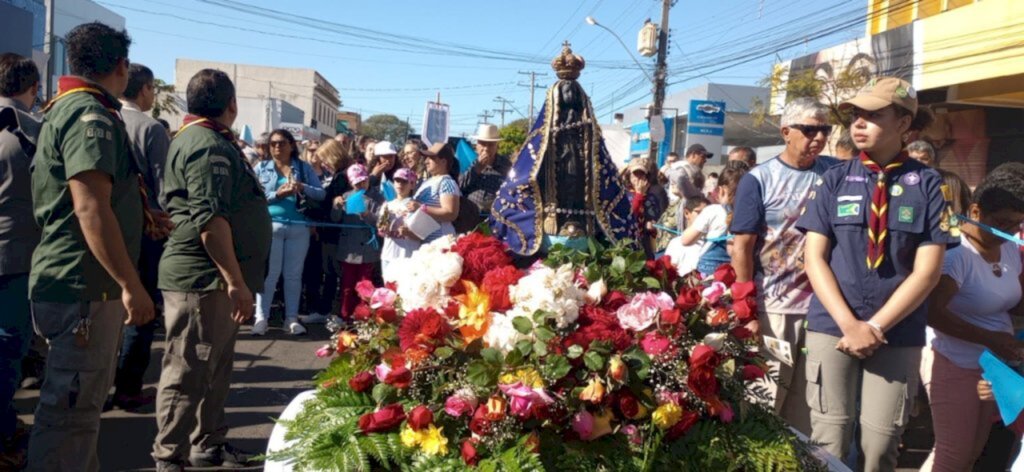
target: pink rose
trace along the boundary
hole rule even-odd
[[[478,405],[478,400],[469,392],[459,391],[452,395],[446,400],[444,409],[446,413],[454,417],[460,417],[465,414],[472,414]]]
[[[383,382],[392,369],[391,365],[385,362],[383,362],[375,367],[375,373],[378,379],[378,381]]]
[[[651,331],[644,336],[640,342],[641,347],[645,353],[653,357],[669,354],[676,353],[676,348],[672,343],[671,339],[664,335],[656,331]]]
[[[572,420],[572,427],[582,440],[586,440],[590,439],[593,433],[594,423],[594,418],[592,414],[584,410],[575,415]]]
[[[505,384],[499,386],[500,390],[509,398],[509,406],[513,415],[523,418],[530,416],[536,407],[542,407],[547,405],[553,403],[553,399],[544,392],[543,389],[538,388],[534,389],[524,385],[520,381],[513,384]]]
[[[621,428],[619,431],[628,437],[631,444],[635,446],[639,446],[643,445],[643,438],[639,430],[635,425],[630,424]]]
[[[709,304],[714,304],[718,302],[720,298],[724,295],[727,289],[726,285],[721,282],[715,281],[708,287],[703,290],[702,295],[704,299],[706,299]]]
[[[356,284],[356,290],[361,299],[365,300],[369,300],[373,294],[375,288],[370,280],[366,279],[363,279]]]
[[[392,309],[397,296],[395,292],[387,288],[378,288],[373,290],[373,291],[369,298],[370,307],[376,310],[379,309]]]
[[[334,349],[329,345],[325,345],[321,347],[316,351],[316,356],[319,358],[325,358],[330,356],[334,353]]]
[[[670,310],[674,308],[674,300],[667,294],[663,292],[642,292],[635,295],[627,304],[620,307],[616,312],[620,326],[628,330],[641,331],[651,326],[663,310]]]

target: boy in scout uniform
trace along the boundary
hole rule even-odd
[[[42,230],[41,240],[32,258],[29,286],[36,332],[47,339],[50,349],[29,449],[28,470],[98,471],[97,443],[101,410],[113,380],[122,324],[142,325],[154,318],[154,306],[135,269],[145,219],[136,170],[116,97],[124,90],[128,77],[128,48],[131,42],[126,33],[98,23],[78,26],[67,35],[67,54],[72,76],[60,77],[57,96],[47,107],[33,164],[32,191],[35,218]]]
[[[224,406],[227,397],[238,325],[253,317],[254,292],[262,291],[271,241],[271,224],[264,193],[229,129],[238,115],[234,86],[224,72],[204,68],[190,80],[187,90],[188,115],[170,147],[164,181],[164,205],[175,224],[159,266],[159,285],[164,297],[167,341],[157,396],[157,421],[159,429],[152,453],[159,471],[181,471],[186,459],[195,467],[244,467],[249,461],[246,455],[227,445]]]

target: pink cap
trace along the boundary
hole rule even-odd
[[[411,184],[415,184],[417,180],[417,176],[414,171],[408,168],[400,168],[395,172],[394,177],[396,179],[402,179]]]
[[[346,175],[348,179],[350,184],[354,186],[368,179],[368,173],[365,166],[361,164],[352,164],[346,171]]]

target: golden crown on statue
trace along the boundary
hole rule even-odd
[[[586,66],[583,57],[572,53],[569,41],[565,41],[560,55],[554,58],[551,65],[559,79],[568,80],[576,80],[580,75],[581,70]]]

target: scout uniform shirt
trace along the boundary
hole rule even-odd
[[[201,231],[210,220],[217,216],[223,217],[230,223],[234,249],[246,286],[254,293],[262,291],[271,241],[271,223],[266,200],[254,174],[233,141],[230,130],[209,120],[191,117],[198,121],[189,122],[187,116],[185,127],[180,130],[171,143],[164,178],[164,205],[176,226],[169,237],[159,267],[159,286],[161,290],[184,292],[200,292],[226,289],[225,282],[202,242]]]
[[[111,176],[112,182],[110,203],[132,262],[138,260],[144,220],[137,173],[124,125],[119,115],[120,103],[99,85],[86,79],[74,77],[61,77],[59,87],[61,93],[51,103],[40,132],[32,173],[32,192],[35,218],[42,230],[41,240],[33,255],[30,277],[30,297],[33,301],[67,303],[114,300],[121,297],[121,288],[102,266],[88,248],[77,217],[74,212],[68,181],[80,173],[95,170]]]
[[[951,234],[947,191],[938,172],[910,158],[900,166],[887,172],[888,207],[887,216],[887,236],[881,264],[875,269],[869,269],[866,259],[868,244],[868,225],[873,193],[879,174],[868,170],[857,158],[833,166],[823,174],[817,189],[812,191],[804,215],[796,222],[799,229],[829,236],[831,244],[830,265],[846,302],[858,319],[867,321],[882,307],[912,271],[918,246],[943,243],[947,248],[959,245],[959,239]],[[925,346],[926,304],[922,304],[886,333],[888,345],[898,347],[918,347]],[[842,337],[842,332],[815,294],[812,298],[807,318],[809,331]]]

